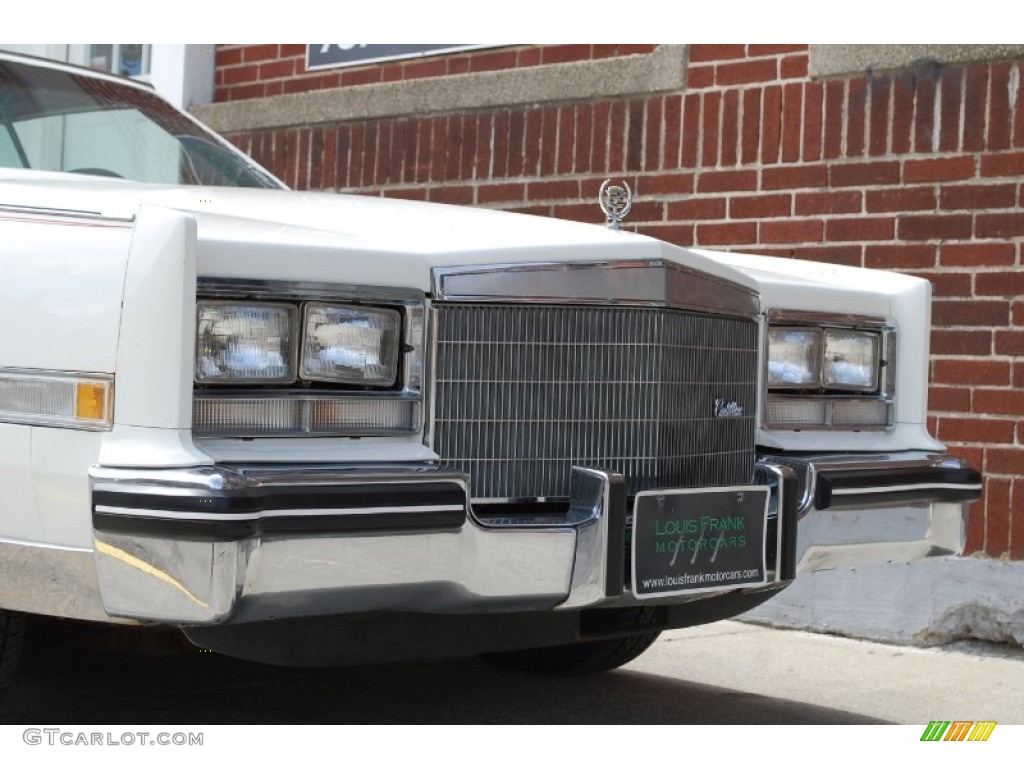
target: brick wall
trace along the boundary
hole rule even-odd
[[[231,139],[295,188],[333,190],[493,207],[592,222],[600,219],[594,200],[600,182],[609,175],[629,180],[638,196],[629,221],[639,231],[678,243],[905,271],[933,282],[931,432],[985,472],[985,495],[973,511],[968,547],[995,557],[1024,558],[1024,259],[1024,93],[1024,61],[1005,61],[922,67],[890,73],[810,81],[806,45],[693,45],[684,92],[633,98],[323,125],[232,135]],[[646,52],[650,47],[581,46],[519,47],[311,75],[302,73],[300,48],[293,46],[221,46],[217,54],[217,99],[228,100],[359,83]]]

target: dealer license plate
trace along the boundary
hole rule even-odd
[[[738,486],[729,488],[646,491],[637,494],[633,511],[632,542],[632,583],[635,596],[642,598],[761,585],[766,583],[765,544],[769,489],[758,486]]]

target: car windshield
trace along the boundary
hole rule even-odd
[[[0,60],[0,167],[68,172],[127,179],[149,183],[278,188],[281,184],[239,152],[147,90],[107,79],[81,75],[65,70]]]

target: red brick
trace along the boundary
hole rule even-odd
[[[972,296],[972,290],[971,275],[967,273],[935,272],[931,271],[911,274],[927,280],[932,284],[932,293],[934,297],[963,297],[968,298]]]
[[[782,128],[781,141],[781,158],[783,162],[793,162],[800,159],[802,118],[803,88],[802,84],[793,83],[785,86],[783,92]]]
[[[930,411],[960,413],[966,413],[970,412],[971,390],[967,388],[961,388],[938,386],[931,386],[928,393],[928,406]]]
[[[673,174],[647,175],[640,176],[637,180],[636,194],[641,195],[653,195],[666,196],[688,194],[693,193],[694,183],[694,173],[674,173]]]
[[[858,267],[862,266],[861,251],[859,246],[816,245],[807,247],[786,247],[780,248],[766,247],[760,247],[748,251],[754,253],[834,264]]]
[[[1011,420],[971,418],[959,418],[941,417],[939,421],[937,438],[942,441],[976,443],[1012,444],[1015,422]]]
[[[831,186],[856,186],[899,183],[900,173],[899,163],[895,161],[887,162],[873,162],[842,164],[832,166],[830,170]]]
[[[941,247],[940,262],[941,266],[1008,266],[1015,263],[1016,255],[1016,249],[1012,243],[965,243],[961,244],[945,244]]]
[[[996,354],[1012,356],[1024,358],[1024,331],[1001,331],[997,330],[995,333],[995,348]],[[1022,276],[1018,273],[1015,282],[1019,284]]]
[[[304,56],[306,48],[305,44],[280,44],[280,56],[285,57]]]
[[[665,136],[664,159],[666,169],[675,169],[680,167],[680,161],[682,114],[682,97],[678,95],[672,95],[665,98],[664,113],[665,125],[664,130]],[[602,126],[607,124],[607,117],[599,110],[595,117],[596,125]],[[595,156],[595,170],[601,170],[596,161]],[[601,143],[605,141],[603,130]],[[606,103],[601,105],[607,107]]]
[[[803,145],[802,158],[806,161],[815,161],[821,159],[823,120],[824,86],[820,83],[806,83],[804,95],[803,134]]]
[[[715,66],[711,65],[705,66],[690,66],[687,71],[686,78],[686,85],[687,89],[695,89],[711,87],[714,83]]]
[[[382,70],[378,67],[368,67],[359,69],[347,70],[343,73],[341,84],[345,86],[351,86],[376,83],[382,81]]]
[[[898,187],[881,190],[870,190],[865,193],[866,210],[873,213],[878,212],[925,210],[935,210],[935,188],[922,186],[920,187]]]
[[[662,157],[662,140],[664,133],[662,122],[663,106],[663,98],[651,98],[646,101],[646,109],[645,124],[646,128],[644,168],[651,172],[663,168]],[[583,109],[586,115],[586,124],[578,126],[578,131],[583,130],[588,134],[586,147],[588,155],[590,151],[589,135],[590,131],[590,118],[592,111],[591,105],[581,105],[577,107],[578,114]],[[579,164],[579,144],[577,145],[577,172],[589,172],[591,167],[588,156],[585,167]]]
[[[972,222],[970,215],[962,214],[953,214],[949,215],[917,216],[906,216],[899,219],[899,239],[912,240],[957,239],[966,239],[971,236]]]
[[[906,245],[865,246],[865,266],[871,268],[925,268],[934,266],[935,260],[935,246],[919,245]],[[838,220],[829,221],[829,239],[832,239],[832,227]],[[854,231],[851,236],[843,239],[855,240]],[[866,237],[862,239],[884,239],[879,237]],[[893,220],[881,220],[887,221],[891,224]]]
[[[873,78],[870,82],[869,94],[870,106],[870,117],[868,146],[870,155],[875,156],[886,155],[888,147],[888,139],[890,122],[889,115],[890,81],[884,78]]]
[[[893,76],[893,104],[891,146],[891,153],[899,155],[905,154],[910,151],[914,116],[914,104],[915,90],[913,74],[905,73]]]
[[[808,55],[796,55],[783,57],[780,63],[780,77],[783,79],[802,79],[807,77],[808,73]]]
[[[226,85],[233,85],[243,83],[251,83],[259,78],[259,67],[256,65],[242,65],[244,66],[231,67],[224,70],[224,81]]]
[[[697,191],[702,192],[747,191],[755,191],[757,184],[757,172],[752,170],[731,170],[729,171],[708,171],[700,173],[697,177]]]
[[[762,177],[762,187],[767,190],[792,189],[828,186],[828,167],[824,165],[796,165],[764,169]]]
[[[559,179],[557,180],[532,182],[527,185],[527,199],[532,200],[564,200],[579,199],[580,195],[580,185],[579,181],[567,179]]]
[[[687,247],[694,245],[694,226],[691,224],[672,224],[670,225],[644,225],[638,228],[639,232],[664,241]]]
[[[757,89],[750,89],[743,92],[743,120],[741,158],[742,163],[747,164],[755,162],[760,150],[760,129],[761,91]]]
[[[667,203],[667,214],[669,219],[675,221],[703,220],[712,219],[726,219],[727,198],[722,197],[697,197],[681,201]]]
[[[908,160],[905,165],[904,174],[906,183],[965,180],[974,177],[975,163],[973,156],[959,156],[946,158],[919,160]]]
[[[761,159],[763,163],[773,163],[778,162],[781,136],[782,114],[782,88],[775,86],[764,88],[761,130]]]
[[[960,135],[960,97],[962,81],[961,69],[949,68],[943,71],[940,82],[941,93],[939,147],[940,151],[954,151],[959,149]]]
[[[539,175],[546,178],[555,174],[556,152],[558,133],[558,110],[554,108],[543,109],[541,120],[541,145],[539,155]],[[611,131],[621,130],[624,119],[624,111],[620,103],[613,107],[610,121]],[[481,131],[480,135],[485,139],[482,143],[485,149],[490,145],[486,140],[490,133],[491,116],[482,116],[482,120],[487,121],[487,125],[480,126],[488,132]],[[618,163],[613,164],[609,156],[609,171],[621,170],[621,158]],[[610,147],[620,149],[622,143],[614,140]],[[478,172],[476,176],[480,177],[482,173]]]
[[[249,46],[243,49],[243,61],[248,62],[263,61],[277,58],[279,54],[277,43],[260,45]]]
[[[461,74],[469,71],[471,56],[450,56],[447,61],[447,72],[449,75],[454,74]]]
[[[696,243],[702,245],[729,245],[755,243],[757,235],[757,225],[752,222],[744,222],[740,223],[706,224],[696,225]]]
[[[446,186],[432,186],[428,191],[428,200],[432,202],[462,205],[469,205],[474,203],[473,192],[472,187],[456,186],[458,187]]]
[[[855,218],[841,218],[831,219],[827,222],[826,237],[827,241],[861,241],[890,240],[894,237],[895,224],[894,219],[886,217],[869,218],[864,216]]]
[[[949,355],[986,357],[992,354],[992,333],[988,331],[958,331],[942,329],[933,329],[931,333],[931,354],[936,355]]]
[[[984,503],[983,499],[970,505],[969,509],[967,531],[964,554],[971,554],[984,551],[985,536]]]
[[[744,197],[733,197],[730,202],[729,211],[731,218],[755,218],[785,216],[791,215],[792,205],[791,195],[782,194]]]
[[[573,44],[575,45],[562,45],[546,47],[542,49],[542,61],[545,64],[556,63],[567,63],[577,61],[583,61],[591,58],[591,50],[589,45]]]
[[[1008,213],[1004,214],[979,214],[977,220],[976,235],[980,238],[1012,238],[1024,235],[1024,213]]]
[[[703,126],[702,130],[703,142],[701,157],[701,164],[706,167],[715,167],[718,162],[719,140],[719,119],[721,100],[721,93],[717,92],[704,93],[702,110],[703,120]]]
[[[1006,326],[1009,315],[1009,303],[1005,301],[997,301],[993,300],[981,301],[933,301],[933,324],[937,326]]]
[[[729,90],[724,95],[722,105],[722,134],[720,163],[724,166],[736,166],[738,157],[739,111],[739,90]]]
[[[555,217],[584,223],[597,223],[601,213],[599,211],[595,217],[595,207],[591,204],[579,203],[575,204],[557,205],[553,207],[553,212]]]
[[[795,197],[795,215],[800,216],[822,214],[860,213],[862,205],[862,193],[858,191],[844,191],[842,192],[822,192],[798,194]]]
[[[217,46],[215,54],[215,65],[218,69],[229,66],[241,63],[243,49],[239,47],[231,48],[221,46]]]
[[[227,92],[226,96],[227,100],[232,101],[259,98],[265,96],[265,88],[264,84],[258,83],[248,83],[248,84],[232,87]]]
[[[981,156],[981,176],[985,177],[1006,176],[1013,176],[1018,177],[1024,174],[1024,153],[1019,152],[1015,153],[1006,153]]]
[[[984,498],[986,527],[985,538],[985,553],[994,558],[1000,558],[1008,553],[1010,536],[1009,525],[1010,499],[1012,484],[1010,480],[998,478],[985,478]]]
[[[845,103],[845,80],[831,80],[825,84],[824,134],[823,157],[827,159],[838,158],[842,152],[843,114]]]
[[[916,101],[915,116],[913,128],[914,136],[913,148],[916,153],[929,153],[933,151],[934,133],[936,129],[934,122],[934,108],[938,84],[937,77],[938,73],[937,68],[928,67],[919,69],[916,81]]]
[[[715,81],[718,86],[728,86],[759,82],[764,82],[778,79],[778,67],[775,59],[761,59],[759,60],[748,60],[734,63],[720,64],[716,67]]]
[[[977,64],[969,67],[966,72],[963,136],[963,149],[967,151],[977,151],[983,149],[985,145],[986,101],[988,86],[988,66],[984,64]]]
[[[1024,301],[1017,300],[1013,304],[1012,323],[1016,326],[1024,326]]]
[[[823,238],[823,222],[819,220],[791,220],[787,221],[772,221],[760,223],[759,242],[764,243],[800,243],[821,242]]]
[[[997,360],[965,360],[935,359],[932,365],[933,380],[937,383],[962,384],[976,386],[980,385],[997,386],[1010,386],[1010,368],[1009,363]]]
[[[972,397],[972,409],[975,414],[986,414],[1024,416],[1024,391],[1013,389],[983,389],[975,388]],[[1024,474],[1024,463],[1016,464],[1018,473]],[[1020,452],[1024,455],[1024,449]]]
[[[460,180],[470,180],[476,178],[476,156],[482,142],[479,139],[479,124],[480,120],[478,115],[464,115],[460,116],[462,143],[460,165]],[[533,166],[531,175],[535,175],[538,155],[535,150],[530,152],[530,161]],[[537,128],[539,132],[539,118]]]
[[[941,195],[941,208],[946,209],[976,209],[1009,208],[1016,206],[1017,187],[1013,184],[969,184],[943,187]]]
[[[471,72],[495,71],[514,68],[516,64],[516,52],[506,50],[501,51],[474,54],[470,57],[469,66]]]
[[[653,200],[643,201],[634,202],[631,209],[630,218],[638,222],[658,222],[664,220],[664,205],[661,201]]]
[[[746,46],[742,44],[692,44],[689,50],[689,61],[696,62],[716,61],[745,58],[746,53]]]
[[[405,63],[402,68],[402,75],[403,79],[415,79],[427,77],[438,77],[447,74],[447,61],[442,58],[431,58],[433,59],[419,60]]]
[[[1010,548],[1009,553],[1011,560],[1024,560],[1024,480],[1019,476],[1011,482],[1013,486],[1011,506],[1011,512]]]
[[[845,157],[859,157],[864,155],[867,101],[867,82],[862,78],[856,78],[849,81],[847,98],[846,152]]]
[[[807,44],[751,44],[748,48],[748,54],[751,57],[766,56],[785,53],[806,52],[808,48]]]
[[[260,80],[265,80],[273,78],[288,77],[292,76],[294,72],[294,61],[289,59],[284,60],[274,61],[259,65],[259,72],[258,76]]]
[[[999,63],[992,66],[991,71],[991,86],[987,126],[988,126],[988,149],[996,151],[1006,149],[1010,146],[1011,112],[1009,101],[1009,83],[1010,63]]]
[[[692,168],[696,167],[699,154],[699,143],[701,116],[701,107],[702,95],[694,93],[688,93],[684,99],[683,126],[683,136],[681,160],[682,168]]]
[[[486,204],[500,202],[523,202],[526,198],[526,185],[521,183],[505,183],[501,184],[496,184],[482,185],[477,188],[477,200],[482,204]]]

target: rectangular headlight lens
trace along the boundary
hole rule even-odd
[[[397,378],[401,315],[396,310],[310,302],[305,306],[305,331],[302,354],[301,377],[308,380],[331,381],[361,385],[392,386]]]
[[[846,330],[826,330],[825,337],[824,385],[828,388],[845,389],[861,391],[874,391],[878,384],[879,358],[879,336],[875,333]]]
[[[292,305],[267,303],[253,304],[217,301],[198,302],[195,381],[207,384],[239,384],[248,383],[271,384],[292,383],[295,379],[296,320],[297,310]]]
[[[820,367],[822,344],[822,332],[817,329],[773,328],[769,330],[768,349],[768,388],[815,388],[820,386]]]

